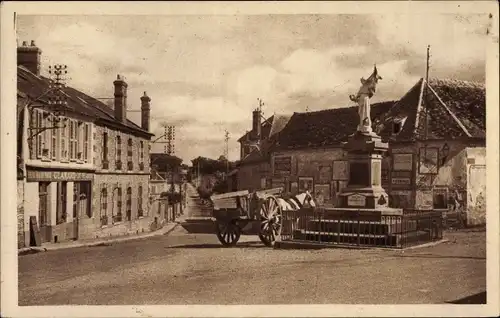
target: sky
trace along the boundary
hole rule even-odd
[[[457,16],[452,14],[418,15],[332,15],[295,14],[285,15],[86,16],[19,16],[17,22],[17,42],[34,40],[42,52],[42,74],[46,75],[50,64],[67,64],[69,74],[69,85],[95,97],[113,98],[113,82],[118,74],[124,76],[128,85],[128,110],[140,110],[140,98],[145,90],[151,98],[151,131],[160,137],[163,123],[176,126],[175,154],[189,164],[197,155],[217,159],[224,151],[224,129],[229,131],[229,160],[239,160],[238,138],[251,129],[252,111],[258,106],[258,97],[264,101],[264,116],[351,106],[349,95],[358,92],[361,77],[369,77],[375,63],[381,76],[373,102],[400,99],[425,74],[427,45],[430,45],[430,77],[448,78],[484,82],[488,15]],[[128,112],[128,118],[140,125],[140,112]],[[163,152],[163,144],[153,144],[152,152]]]

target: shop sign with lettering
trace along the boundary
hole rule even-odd
[[[291,157],[289,156],[287,157],[275,157],[274,160],[274,173],[280,175],[290,175],[291,173]]]
[[[411,179],[409,178],[392,178],[392,184],[395,185],[410,185],[411,183]]]
[[[413,169],[413,154],[393,154],[393,170],[398,171],[412,171]]]
[[[84,172],[66,171],[45,171],[27,170],[27,180],[30,181],[72,181],[87,180],[91,180],[94,174]]]
[[[348,206],[352,206],[363,207],[366,205],[366,197],[362,195],[356,194],[355,194],[348,197]]]

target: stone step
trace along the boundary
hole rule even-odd
[[[325,232],[312,231],[298,230],[293,233],[292,241],[304,241],[331,244],[368,246],[395,247],[404,245],[406,246],[429,238],[430,233],[426,231],[416,231],[405,233],[405,235],[397,234],[380,235],[366,234],[359,234],[359,235],[351,233]]]

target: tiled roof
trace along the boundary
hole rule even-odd
[[[355,132],[359,121],[358,106],[351,106],[353,107],[335,108],[312,112],[298,113],[294,113],[287,125],[280,133],[278,148],[284,149],[288,149],[308,147],[316,147],[338,145],[343,141],[347,140],[348,136]],[[371,105],[371,114],[372,122],[374,122],[394,105],[395,101],[376,103]]]
[[[261,135],[262,139],[268,138],[278,133],[283,129],[290,119],[291,115],[275,114],[264,121],[261,125]],[[249,131],[237,140],[240,142],[244,140],[249,136],[251,132]]]
[[[128,119],[124,122],[119,121],[114,118],[114,111],[104,103],[67,85],[63,92],[68,96],[67,101],[68,109],[74,112],[93,117],[98,122],[112,125],[119,129],[123,129],[134,134],[151,137],[153,134],[149,133],[133,122]],[[28,97],[32,100],[37,98],[49,89],[49,79],[42,76],[37,76],[22,66],[18,66],[17,81],[18,94],[23,99]],[[47,96],[38,99],[41,103],[48,104]]]
[[[397,141],[404,141],[428,139],[450,139],[467,137],[486,138],[486,117],[485,88],[483,84],[456,80],[430,79],[428,86],[422,78],[384,117],[377,128],[377,132],[384,137]],[[392,136],[394,118],[408,117],[401,130],[398,134]]]

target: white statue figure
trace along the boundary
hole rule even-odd
[[[355,102],[359,105],[358,113],[360,120],[358,125],[357,130],[362,133],[372,133],[372,124],[370,116],[370,99],[374,94],[376,90],[376,85],[381,78],[378,74],[377,68],[375,64],[373,72],[368,79],[361,78],[360,80],[362,85],[357,94],[358,95],[349,95],[350,99]]]

